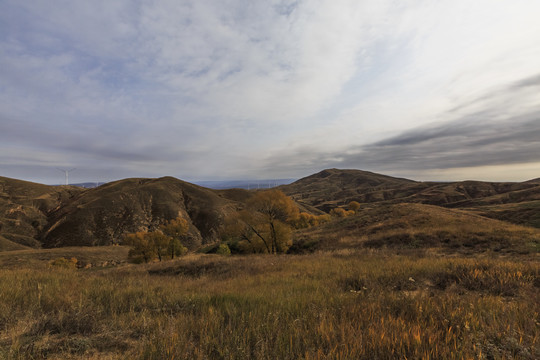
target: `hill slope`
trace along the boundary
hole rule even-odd
[[[410,248],[441,248],[454,251],[489,250],[507,252],[537,252],[540,246],[540,229],[515,225],[477,215],[471,212],[455,209],[449,209],[431,205],[405,203],[403,204],[377,205],[363,208],[355,215],[337,220],[319,227],[302,230],[297,233],[298,248],[313,246],[320,249],[332,249],[369,247],[374,248],[387,247]]]
[[[463,181],[459,182],[419,182],[356,170],[329,169],[301,179],[289,185],[281,186],[280,189],[300,203],[328,212],[333,208],[346,206],[350,201],[356,201],[362,204],[376,204],[383,205],[403,203],[418,203],[436,205],[445,207],[469,209],[485,216],[530,226],[540,227],[536,202],[540,201],[540,184],[535,180],[520,183],[500,182]],[[490,206],[489,211],[484,207]]]
[[[40,247],[39,236],[48,223],[47,214],[55,209],[60,207],[70,199],[83,191],[83,189],[71,186],[51,186],[2,177],[0,177],[0,250],[10,250],[21,249],[29,247]]]
[[[187,219],[190,223],[188,247],[195,248],[206,242],[214,240],[219,226],[224,215],[236,207],[236,202],[228,198],[226,193],[220,193],[170,177],[155,179],[127,179],[109,183],[94,189],[90,189],[80,193],[64,206],[50,213],[48,226],[41,237],[45,247],[51,247],[77,245],[108,245],[118,243],[126,233],[155,229],[160,225],[179,216]]]

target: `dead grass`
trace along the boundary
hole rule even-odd
[[[540,250],[540,230],[483,217],[470,212],[421,204],[395,204],[397,205],[379,206],[364,209],[357,215],[335,221],[319,227],[297,232],[296,247],[302,250],[352,248],[370,247],[375,248],[389,247],[393,248],[410,249],[440,248],[447,252],[475,253],[485,251],[508,253],[535,254]]]
[[[79,267],[90,265],[90,267],[105,267],[122,262],[126,262],[129,248],[125,246],[105,246],[101,247],[68,247],[48,249],[31,249],[0,252],[0,269],[15,269],[19,268],[30,269],[38,269],[47,268],[52,260],[63,258],[69,259],[76,258],[78,262]]]
[[[475,358],[505,358],[534,359],[540,356],[538,315],[540,308],[536,301],[540,295],[539,266],[538,261],[519,258],[442,257],[425,252],[398,255],[392,250],[370,249],[360,250],[345,249],[299,256],[244,256],[192,255],[169,262],[94,269],[50,269],[46,271],[29,268],[4,269],[0,273],[0,359],[245,359],[306,359],[439,358],[452,359]]]

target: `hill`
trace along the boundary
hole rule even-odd
[[[228,213],[242,206],[254,192],[243,189],[213,190],[170,177],[155,179],[136,178],[120,180],[90,189],[72,186],[50,186],[0,177],[0,251],[42,247],[85,246],[118,244],[126,233],[155,229],[167,221],[180,216],[188,220],[190,225],[186,245],[191,249],[216,241],[219,226]],[[446,208],[447,214],[457,214],[466,223],[475,223],[487,233],[511,225],[500,221],[489,222],[489,218],[526,226],[540,227],[540,184],[535,180],[519,183],[503,183],[472,181],[454,182],[421,182],[358,170],[327,169],[279,188],[296,201],[301,211],[316,214],[327,212],[337,207],[345,207],[352,201],[359,202],[365,217],[376,219],[382,211],[402,220],[397,205],[402,204],[409,210],[422,214],[436,214],[440,217],[426,216],[422,221],[427,226],[438,222]],[[348,220],[332,221],[333,232],[340,233],[349,229]],[[402,233],[417,231],[404,226]],[[366,231],[366,225],[354,225]],[[386,228],[392,228],[392,224],[384,222]],[[363,234],[373,239],[374,234]],[[479,217],[487,222],[478,222]]]
[[[488,218],[466,211],[455,209],[449,209],[431,205],[406,203],[402,204],[379,205],[362,208],[357,214],[328,223],[322,226],[299,231],[296,235],[296,250],[317,249],[331,250],[349,248],[376,248],[387,247],[405,249],[416,249],[439,248],[454,252],[484,251],[530,253],[540,250],[540,230],[535,228],[513,225],[506,222]]]
[[[359,170],[350,170],[328,169],[299,180],[291,184],[279,187],[284,193],[290,196],[299,203],[310,205],[327,212],[334,207],[346,204],[353,200],[363,203],[369,203],[404,197],[414,194],[425,188],[425,184],[406,179],[397,178]]]
[[[419,182],[411,180],[387,176],[359,170],[349,170],[329,169],[301,179],[289,185],[282,186],[279,188],[299,203],[327,212],[336,207],[343,207],[352,201],[373,205],[377,204],[382,205],[405,203],[415,203],[436,205],[444,207],[474,210],[481,215],[524,225],[540,227],[535,202],[540,201],[540,184],[534,180],[519,183],[507,182],[490,182],[472,181],[450,182]],[[487,204],[491,206],[487,212],[485,208]],[[496,208],[500,205],[505,205],[500,209]]]
[[[10,250],[40,247],[39,236],[48,223],[47,214],[55,209],[59,208],[71,198],[82,192],[83,189],[71,186],[51,186],[3,177],[0,177],[0,250]]]
[[[109,245],[119,243],[125,233],[146,230],[153,230],[168,220],[181,216],[188,220],[190,224],[186,246],[194,249],[204,243],[214,241],[217,230],[225,214],[236,208],[250,196],[250,192],[242,189],[220,190],[211,190],[170,177],[155,179],[125,179],[105,184],[95,188],[86,189],[75,186],[51,186],[2,177],[0,177],[0,251],[47,247]]]
[[[41,239],[45,247],[85,245],[108,245],[118,243],[126,233],[149,230],[154,230],[160,225],[179,216],[189,220],[190,226],[186,245],[193,249],[206,242],[215,240],[217,230],[225,214],[235,208],[237,201],[232,199],[228,192],[218,192],[170,177],[164,177],[157,179],[140,179],[136,178],[121,180],[79,193],[66,204],[50,213],[48,219],[48,224],[43,233]]]

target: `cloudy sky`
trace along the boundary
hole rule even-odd
[[[352,0],[257,1],[239,0],[162,0],[158,1],[108,0],[0,0],[0,175],[52,184],[64,181],[59,168],[77,168],[70,174],[70,181],[107,181],[128,177],[156,177],[169,175],[190,181],[201,180],[297,178],[331,167],[361,169],[420,180],[499,180],[522,181],[540,176],[540,1],[534,0],[418,0],[412,1]]]

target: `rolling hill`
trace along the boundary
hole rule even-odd
[[[540,221],[537,209],[540,205],[540,184],[536,179],[524,182],[490,182],[472,181],[450,182],[419,182],[411,180],[387,176],[359,170],[349,170],[329,169],[301,179],[289,185],[280,186],[280,189],[299,203],[327,212],[336,207],[344,207],[353,200],[362,204],[379,205],[406,203],[414,203],[427,204],[459,209],[468,209],[484,216],[528,226],[540,227]]]
[[[120,180],[89,189],[71,186],[50,186],[0,177],[0,251],[42,247],[89,246],[119,244],[126,233],[156,229],[159,225],[179,216],[187,219],[190,225],[186,245],[192,250],[217,240],[218,229],[226,215],[242,206],[253,195],[253,190],[237,189],[213,190],[170,177],[154,179],[135,178]],[[369,238],[376,242],[378,235],[369,232],[369,221],[373,221],[385,213],[390,214],[379,222],[386,231],[395,231],[394,238],[401,236],[405,242],[412,239],[417,243],[445,242],[441,234],[451,232],[444,222],[454,223],[458,217],[463,224],[473,224],[469,228],[479,227],[485,236],[495,238],[506,231],[504,227],[520,232],[509,223],[540,228],[540,183],[537,179],[519,183],[503,183],[472,181],[454,182],[421,182],[358,170],[327,169],[279,188],[296,201],[301,211],[320,214],[337,207],[346,207],[352,200],[360,203],[362,216],[354,216],[355,220],[336,221],[310,234],[329,237],[324,228],[340,234],[353,228],[350,236]],[[421,237],[419,224],[435,227],[428,237]],[[423,215],[422,220],[404,215],[404,211]],[[461,236],[476,237],[473,232],[460,232]],[[310,233],[298,232],[300,241]],[[397,228],[393,221],[401,224]],[[352,226],[349,221],[357,221]]]
[[[77,187],[71,186],[51,186],[2,177],[0,177],[0,250],[13,250],[37,247],[42,246],[38,239],[40,235],[48,223],[47,214],[52,211],[59,208],[73,197],[82,192],[83,190]]]
[[[126,233],[155,229],[166,221],[179,217],[188,218],[190,225],[186,246],[193,249],[207,242],[215,239],[217,230],[225,213],[235,208],[237,202],[228,198],[226,192],[220,193],[170,177],[156,179],[126,179],[106,184],[80,193],[64,206],[49,213],[49,223],[42,235],[42,241],[45,247],[51,247],[81,245],[108,245],[118,243]]]
[[[369,206],[365,206],[355,215],[339,219],[321,226],[298,231],[296,235],[296,251],[312,249],[331,250],[347,248],[379,248],[384,247],[404,249],[418,249],[439,248],[454,252],[482,252],[488,250],[499,252],[536,253],[540,244],[540,229],[516,225],[482,216],[465,210],[444,208],[438,206],[423,204],[404,203]]]
[[[189,220],[190,226],[186,245],[191,248],[195,248],[206,242],[213,241],[224,214],[236,208],[240,202],[248,198],[250,193],[241,189],[215,191],[169,177],[156,179],[126,179],[109,183],[95,188],[87,189],[71,186],[51,186],[0,177],[0,250],[14,250],[43,247],[108,245],[119,243],[125,233],[154,229],[168,220],[181,216]]]

